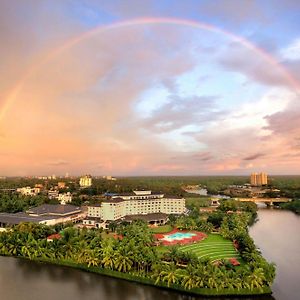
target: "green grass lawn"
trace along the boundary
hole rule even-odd
[[[183,251],[190,252],[197,255],[200,258],[206,259],[207,258],[213,261],[220,259],[226,259],[234,257],[241,261],[240,255],[235,249],[233,245],[232,241],[225,239],[218,234],[209,234],[207,238],[200,242],[193,244],[181,246],[179,249]]]
[[[171,231],[172,231],[173,227],[170,225],[162,225],[164,226],[160,226],[151,228],[151,232],[155,234],[160,233],[167,233]]]

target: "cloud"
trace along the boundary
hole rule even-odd
[[[226,70],[239,73],[245,76],[248,80],[257,82],[267,86],[273,86],[278,87],[282,86],[290,89],[291,85],[285,73],[274,64],[271,64],[262,57],[257,55],[253,55],[253,52],[248,49],[244,48],[237,44],[233,43],[220,55],[219,60],[220,65]]]
[[[180,128],[184,126],[191,125],[195,124],[200,125],[205,122],[208,122],[212,117],[221,112],[216,112],[214,103],[217,98],[218,97],[206,96],[201,97],[197,96],[185,98],[176,95],[172,95],[169,99],[168,103],[164,104],[158,109],[153,112],[152,116],[147,118],[142,121],[142,126],[147,129],[156,132],[165,132],[175,130]]]
[[[62,166],[69,165],[69,162],[64,160],[56,160],[58,161],[54,161],[48,162],[48,165],[53,166]]]
[[[283,48],[280,52],[282,57],[287,60],[292,60],[292,61],[296,60],[300,60],[300,38],[297,38],[290,44]]]
[[[243,160],[247,160],[247,161],[251,160],[255,160],[259,158],[263,157],[267,154],[263,153],[257,153],[252,155],[251,155],[244,158],[243,159]]]
[[[201,37],[210,36],[207,32],[198,35],[193,28],[157,24],[118,28],[101,33],[59,53],[43,64],[38,64],[60,45],[96,25],[148,13],[154,16],[172,12],[175,6],[184,5],[181,1],[170,8],[166,2],[158,4],[148,0],[141,6],[129,1],[100,2],[96,1],[73,2],[31,1],[24,2],[3,0],[0,4],[0,35],[3,46],[0,51],[3,63],[0,67],[0,98],[4,99],[12,92],[13,88],[32,66],[36,68],[19,92],[14,105],[8,112],[0,125],[1,133],[5,133],[5,137],[0,137],[2,154],[7,155],[1,161],[2,173],[23,175],[53,172],[76,174],[101,172],[114,175],[143,174],[168,174],[227,173],[247,172],[252,168],[261,168],[263,163],[271,169],[277,164],[280,171],[284,169],[283,160],[286,166],[292,166],[291,159],[283,157],[288,152],[295,161],[299,152],[298,112],[299,108],[286,92],[288,84],[280,72],[248,50],[234,44],[228,45],[228,39],[214,34],[209,41]],[[192,5],[188,10],[204,14],[209,11],[229,23],[237,23],[251,19],[257,4],[231,1],[225,9],[221,10],[221,2]],[[231,74],[223,70],[243,74],[250,83],[240,95],[240,101],[232,101],[227,81]],[[158,86],[165,90],[167,96],[147,99],[150,109],[145,104],[144,113],[136,109],[144,95]],[[297,61],[286,60],[286,64],[297,74]],[[222,82],[215,85],[213,80],[221,76],[227,76]],[[198,69],[202,73],[197,75],[198,82],[191,84]],[[262,83],[265,89],[261,93],[256,84]],[[268,153],[261,159],[256,155]],[[219,41],[221,46],[212,50]],[[242,7],[240,15],[237,7]],[[279,156],[283,158],[277,163]]]

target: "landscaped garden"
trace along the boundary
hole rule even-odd
[[[170,216],[168,225],[157,228],[157,234],[142,221],[136,221],[131,224],[125,223],[113,225],[105,234],[100,230],[73,227],[68,225],[51,227],[39,224],[29,223],[22,223],[0,234],[0,255],[20,257],[38,261],[70,266],[89,271],[152,285],[203,295],[246,295],[271,294],[271,286],[275,276],[275,266],[269,263],[261,256],[248,232],[248,225],[251,218],[256,211],[251,212],[252,208],[248,205],[227,201],[219,206],[218,211],[211,213],[206,219],[200,214],[198,209],[191,208],[189,214],[176,217]],[[232,267],[238,264],[237,260],[232,262],[233,257],[243,262],[239,268]],[[234,248],[233,242],[238,249],[238,253]],[[174,226],[176,230],[168,231]],[[231,212],[240,209],[236,214]],[[222,260],[229,260],[230,264]]]
[[[200,242],[187,245],[180,246],[179,250],[186,252],[190,252],[195,255],[200,259],[208,259],[214,261],[221,259],[226,259],[235,258],[239,260],[241,259],[239,253],[235,248],[232,241],[224,238],[218,234],[209,234],[208,237],[201,241]]]

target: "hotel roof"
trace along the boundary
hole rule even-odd
[[[58,205],[48,204],[44,204],[37,207],[29,209],[29,210],[25,212],[29,214],[41,215],[39,216],[48,215],[57,215],[61,216],[70,214],[75,213],[81,212],[81,208],[76,206],[67,204],[66,205],[56,204]]]
[[[103,203],[118,203],[126,201],[126,200],[123,199],[119,197],[115,198],[112,198],[107,200],[103,200]]]
[[[11,224],[9,225],[14,225],[18,224],[22,222],[32,222],[37,223],[43,221],[60,218],[58,217],[60,216],[31,216],[25,213],[22,212],[18,213],[0,213],[0,223]]]

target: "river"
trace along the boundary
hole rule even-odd
[[[261,250],[264,257],[269,261],[275,262],[277,272],[275,281],[272,288],[274,298],[278,300],[293,300],[300,299],[300,236],[299,232],[300,228],[300,216],[289,211],[277,209],[265,209],[261,208],[258,212],[258,216],[259,220],[250,228],[250,234],[254,239],[256,244]]]
[[[202,297],[195,297],[153,287],[89,273],[70,268],[33,262],[9,257],[0,257],[0,300],[80,300],[84,299],[93,300],[162,300],[184,300],[207,299]],[[300,221],[300,217],[287,211],[259,209],[259,221],[252,226],[250,232],[255,241],[262,251],[264,256],[277,264],[277,277],[273,288],[274,296],[264,296],[254,299],[267,300],[275,299],[294,300],[299,299],[297,294],[300,290],[300,255],[298,251],[300,244],[300,236],[298,232]],[[240,298],[236,297],[229,299],[234,300],[244,299],[243,300],[254,298]],[[228,298],[220,298],[224,300]]]

